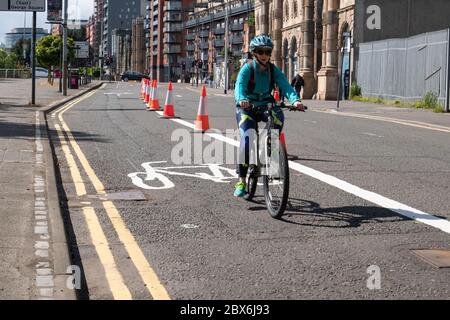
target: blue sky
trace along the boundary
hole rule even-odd
[[[5,39],[5,33],[10,32],[12,28],[20,27],[24,27],[24,17],[26,14],[26,27],[31,27],[32,19],[32,13],[16,12],[10,12],[0,11],[0,42],[4,43]],[[77,18],[82,19],[87,19],[93,13],[94,9],[93,0],[68,0],[68,7],[69,19],[73,19]],[[37,12],[37,26],[48,30],[50,29],[50,25],[45,23],[47,16],[46,12]]]

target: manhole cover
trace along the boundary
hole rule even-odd
[[[414,254],[420,258],[436,267],[441,268],[446,268],[450,267],[450,250],[446,249],[428,249],[426,250],[412,250],[413,255]]]
[[[141,191],[126,191],[124,192],[108,193],[104,195],[89,195],[88,198],[93,198],[101,200],[115,200],[136,201],[142,201],[146,200],[145,196],[144,195]]]

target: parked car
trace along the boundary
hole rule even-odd
[[[143,74],[138,72],[132,71],[127,71],[121,74],[121,80],[127,82],[125,81],[131,80],[135,80],[140,81],[144,78],[149,79],[149,76]]]
[[[35,69],[35,73],[36,77],[41,78],[47,78],[48,76],[48,70],[44,68],[40,67],[36,67]]]

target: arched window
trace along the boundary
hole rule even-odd
[[[289,40],[285,39],[283,45],[283,71],[286,76],[288,75],[289,63],[289,54],[288,41]]]
[[[286,2],[285,3],[284,19],[282,20],[287,21],[289,18],[289,4],[290,3]]]
[[[294,0],[293,6],[293,10],[292,17],[294,19],[298,17],[298,4],[297,0]]]
[[[297,41],[296,37],[293,37],[291,41],[290,52],[290,56],[292,60],[292,67],[290,71],[290,78],[292,79],[298,72],[298,65],[297,46]]]

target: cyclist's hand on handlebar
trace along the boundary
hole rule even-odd
[[[301,102],[297,101],[294,103],[294,107],[297,108],[298,112],[299,111],[305,112],[306,108],[307,110],[306,106],[304,106]]]
[[[246,109],[250,107],[250,105],[249,101],[243,100],[239,102],[239,104],[242,109]]]

